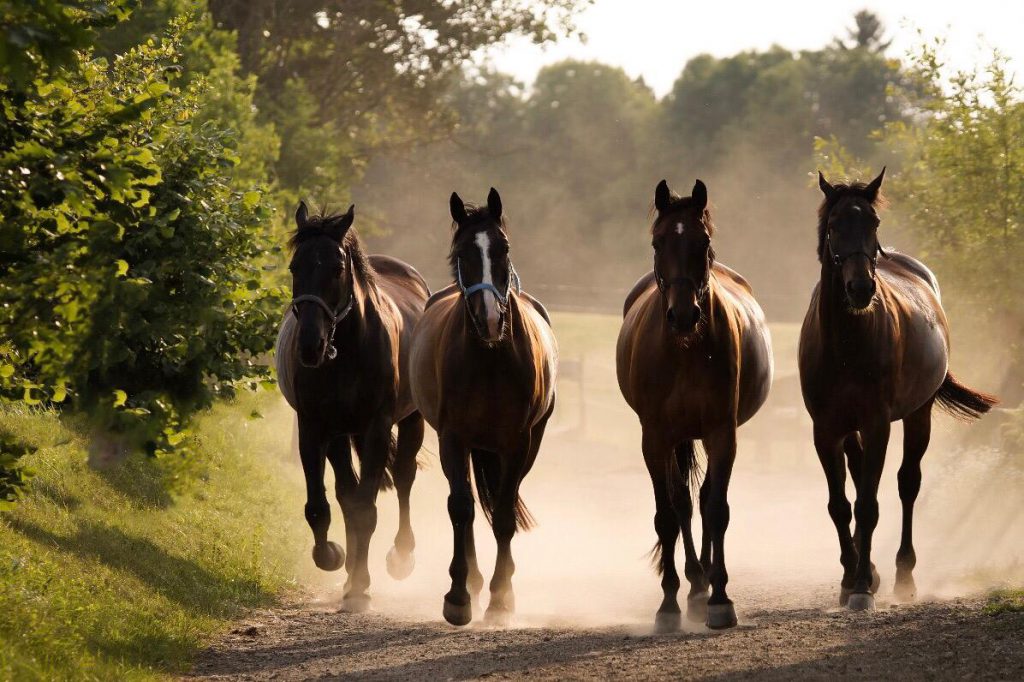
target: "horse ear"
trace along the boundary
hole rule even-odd
[[[308,219],[308,210],[305,202],[301,200],[295,215],[296,224],[298,229],[302,229],[306,226]]]
[[[467,215],[463,201],[456,192],[452,192],[450,199],[450,208],[451,216],[457,224],[462,224],[467,219]]]
[[[818,171],[819,181],[819,187],[827,200],[831,200],[835,193],[835,189],[825,178],[820,170]]]
[[[876,178],[869,183],[866,189],[870,199],[873,203],[877,198],[887,167],[883,166],[882,170]]]
[[[703,211],[707,206],[708,198],[706,185],[699,179],[696,179],[691,195],[691,199],[694,207],[701,211]]]
[[[655,196],[655,207],[658,212],[661,213],[667,210],[670,204],[671,193],[665,179],[662,179],[656,187]]]
[[[325,231],[333,238],[341,243],[354,222],[354,203],[345,214],[332,218],[325,222],[324,227]]]
[[[491,187],[487,198],[488,210],[492,218],[497,221],[501,219],[502,211],[502,202],[499,194],[495,188]]]

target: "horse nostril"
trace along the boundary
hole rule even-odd
[[[692,318],[695,324],[700,317],[701,312],[698,305],[694,305],[692,311]]]
[[[670,325],[675,326],[676,322],[676,316],[673,308],[669,308],[666,313],[666,317],[667,321]]]

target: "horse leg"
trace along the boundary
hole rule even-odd
[[[349,590],[355,563],[355,555],[356,537],[354,532],[353,507],[354,495],[358,480],[353,467],[351,448],[351,440],[349,436],[345,435],[337,437],[329,443],[326,452],[327,459],[331,464],[335,477],[335,492],[345,520],[346,546],[349,550],[345,563],[348,576],[345,586],[345,592]]]
[[[410,518],[410,493],[415,479],[417,468],[416,458],[422,444],[424,433],[424,421],[421,413],[415,412],[398,423],[397,449],[393,469],[393,476],[399,504],[399,528],[395,538],[394,545],[388,552],[386,558],[387,570],[392,577],[398,580],[402,580],[410,575],[415,565],[414,549],[415,541]]]
[[[916,588],[912,574],[913,569],[917,562],[912,540],[913,510],[921,486],[921,471],[920,464],[930,440],[932,400],[903,420],[904,426],[904,451],[902,464],[898,472],[898,486],[903,512],[902,537],[896,560],[897,569],[894,593],[900,601],[912,601],[916,596]]]
[[[675,511],[682,532],[685,559],[684,574],[690,584],[690,589],[687,599],[687,618],[695,622],[705,622],[707,615],[708,589],[709,585],[704,569],[697,556],[691,526],[693,503],[689,485],[691,469],[694,465],[694,444],[691,439],[675,447],[675,457],[670,458],[667,485],[671,503]]]
[[[702,440],[708,454],[707,480],[709,485],[707,508],[711,534],[712,556],[711,571],[709,576],[712,592],[708,602],[708,614],[707,627],[715,629],[734,627],[737,623],[735,609],[726,592],[728,577],[725,561],[724,538],[729,522],[730,511],[727,498],[728,488],[736,453],[736,430],[734,424],[710,434]]]
[[[444,597],[443,615],[446,621],[457,626],[467,625],[472,617],[471,597],[466,584],[469,568],[467,538],[471,534],[474,516],[474,500],[470,486],[469,467],[469,449],[455,437],[442,431],[439,439],[441,464],[449,485],[448,512],[452,524],[454,541],[453,556],[449,571],[452,581],[450,590]]]
[[[371,582],[368,566],[368,557],[370,542],[377,525],[376,499],[384,476],[392,444],[390,422],[381,420],[373,424],[355,439],[356,448],[360,462],[360,478],[352,496],[351,515],[355,541],[355,557],[349,579],[349,587],[343,598],[342,611],[358,613],[368,610],[370,603],[368,591]]]
[[[677,600],[680,579],[675,564],[675,548],[677,539],[680,533],[680,522],[673,508],[670,497],[668,479],[669,463],[673,456],[671,447],[667,445],[648,428],[643,430],[642,445],[644,460],[651,478],[654,491],[656,511],[653,523],[659,540],[654,551],[657,572],[662,576],[663,601],[656,614],[655,626],[658,631],[675,631],[681,627],[681,613]]]
[[[711,568],[711,535],[707,519],[706,504],[709,488],[706,476],[700,488],[698,502],[701,516],[702,544],[699,561],[704,573],[706,582]]]
[[[515,450],[497,455],[500,459],[500,476],[492,516],[492,530],[498,547],[495,568],[490,585],[490,601],[485,614],[485,621],[492,625],[507,626],[515,609],[515,599],[511,579],[516,567],[511,552],[511,541],[517,529],[517,507],[520,503],[519,490],[532,450],[529,435],[521,446]]]
[[[840,548],[840,560],[844,570],[841,585],[840,606],[846,606],[853,588],[858,556],[850,532],[850,524],[853,516],[851,506],[845,492],[846,472],[840,447],[842,438],[816,421],[814,427],[814,444],[827,481],[829,497],[828,502],[828,511],[837,531]]]
[[[331,512],[324,485],[325,459],[325,441],[319,430],[312,427],[300,418],[299,423],[299,449],[306,485],[307,501],[305,507],[305,516],[314,536],[313,560],[320,569],[327,571],[338,570],[345,561],[345,552],[340,546],[327,540]]]
[[[863,467],[864,451],[860,433],[855,431],[847,435],[844,440],[844,448],[847,458],[847,465],[856,491],[860,483]],[[880,585],[880,577],[873,561],[871,565],[872,577],[872,584],[870,590],[872,594],[876,593]],[[853,537],[854,548],[860,545],[860,526],[855,523]]]
[[[858,559],[853,588],[848,605],[853,610],[866,610],[874,607],[874,600],[869,591],[873,582],[871,556],[871,545],[879,514],[877,496],[878,487],[884,463],[890,429],[890,425],[887,419],[882,419],[871,427],[862,430],[864,442],[864,461],[854,509],[857,525],[860,529],[858,549]]]

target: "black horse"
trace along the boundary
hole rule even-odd
[[[414,565],[413,551],[415,544],[409,517],[409,497],[417,469],[416,457],[424,436],[424,421],[411,400],[407,369],[412,330],[423,312],[429,289],[415,268],[389,256],[366,256],[353,230],[354,206],[343,215],[309,216],[304,202],[296,213],[297,229],[289,242],[294,252],[289,266],[293,280],[293,300],[280,329],[275,353],[280,389],[298,416],[299,448],[307,486],[306,518],[314,534],[313,560],[320,569],[334,571],[344,563],[349,574],[342,608],[360,612],[369,607],[367,558],[370,540],[377,523],[376,496],[393,482],[399,496],[400,524],[394,546],[387,555],[388,572],[397,580],[408,576]],[[348,557],[340,546],[327,540],[331,512],[324,486],[325,459],[331,462],[336,478],[336,492],[345,520]],[[360,463],[358,477],[350,454],[353,444]],[[397,442],[391,435],[397,423]]]

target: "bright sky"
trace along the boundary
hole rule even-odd
[[[588,38],[585,44],[577,40],[565,40],[543,49],[521,40],[493,54],[493,65],[529,84],[542,66],[568,58],[594,60],[623,67],[631,77],[642,76],[660,97],[668,92],[688,59],[704,52],[721,58],[746,49],[766,49],[775,43],[791,50],[820,48],[853,26],[853,16],[859,9],[868,9],[880,16],[887,29],[886,36],[894,39],[889,55],[902,57],[908,49],[920,43],[918,28],[928,37],[944,36],[948,39],[945,54],[953,68],[968,68],[983,60],[995,46],[1012,58],[1018,73],[1024,62],[1024,3],[1019,0],[972,0],[968,2],[945,0],[794,0],[757,1],[719,0],[692,2],[684,0],[599,0],[579,17],[579,25]]]

